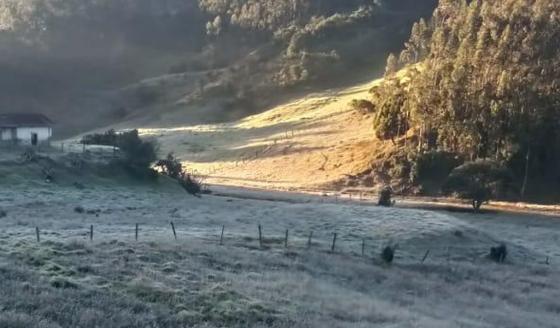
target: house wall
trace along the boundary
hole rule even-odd
[[[17,129],[17,139],[25,144],[31,144],[31,139],[32,133],[37,133],[39,142],[46,142],[51,138],[52,134],[52,129],[49,127],[21,127]]]
[[[12,129],[6,128],[0,128],[0,141],[7,141],[12,139]]]

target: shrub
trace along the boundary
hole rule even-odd
[[[360,113],[366,115],[364,114],[374,113],[375,111],[375,106],[371,101],[360,99],[361,100],[355,99],[351,101],[350,106],[352,109]]]
[[[477,212],[483,204],[487,202],[506,186],[511,179],[511,172],[496,162],[491,160],[479,160],[466,163],[454,169],[449,176],[444,186],[444,192],[455,195],[461,198],[472,200],[473,207]]]
[[[491,247],[489,258],[494,261],[499,263],[503,263],[505,260],[508,253],[506,244],[502,244],[496,247]]]
[[[200,195],[203,191],[203,184],[200,178],[198,178],[191,174],[184,172],[182,172],[178,180],[181,187],[190,194],[196,196]]]
[[[117,145],[123,154],[124,156],[125,165],[131,168],[143,170],[148,169],[157,159],[157,147],[155,143],[151,141],[144,141],[139,136],[138,130],[134,130],[122,133],[117,136]]]
[[[390,187],[386,187],[381,191],[380,196],[378,202],[378,206],[390,207],[394,205],[392,199],[392,190]]]
[[[166,158],[158,161],[155,166],[160,169],[162,173],[174,179],[179,179],[181,174],[183,171],[183,167],[181,162],[175,157],[173,153],[169,153]]]
[[[3,210],[0,209],[0,218],[4,218],[7,217],[7,212]]]
[[[175,157],[173,153],[169,153],[166,158],[157,162],[156,166],[163,174],[168,176],[173,179],[177,180],[183,189],[192,195],[199,196],[203,191],[203,184],[201,179],[190,173],[186,172],[183,167],[182,163]]]
[[[410,178],[413,184],[421,187],[423,191],[430,190],[435,190],[439,191],[447,178],[454,169],[464,163],[463,160],[457,154],[444,151],[429,151],[418,156],[412,160],[413,164],[411,169]]]
[[[33,149],[26,149],[21,155],[20,157],[22,162],[24,163],[28,163],[35,162],[38,160],[38,156],[37,155]]]
[[[393,246],[387,245],[382,251],[381,255],[381,259],[385,262],[389,264],[393,262],[395,253],[397,248],[397,245]]]
[[[102,134],[94,134],[83,136],[81,143],[86,144],[92,144],[118,147],[122,154],[121,163],[129,172],[142,177],[149,176],[152,171],[150,166],[157,160],[157,146],[155,142],[143,140],[140,138],[138,130],[134,130],[118,133],[113,130],[110,130]]]
[[[87,145],[99,145],[112,146],[116,146],[118,142],[118,136],[114,129],[112,129],[100,134],[92,134],[86,135],[82,138],[81,143]]]

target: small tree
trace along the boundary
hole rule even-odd
[[[117,136],[116,145],[124,155],[123,162],[126,167],[137,173],[146,172],[150,170],[151,166],[157,159],[157,145],[151,141],[142,140],[139,136],[138,130],[132,130],[132,131],[120,133]]]
[[[187,172],[183,167],[182,163],[175,157],[173,153],[169,153],[166,158],[158,161],[155,166],[164,174],[168,176],[173,179],[177,180],[181,187],[190,194],[196,196],[200,195],[203,191],[203,184],[201,179],[192,174]]]
[[[449,194],[452,194],[464,199],[468,199],[472,200],[472,206],[477,213],[483,204],[487,202],[511,180],[511,175],[510,171],[494,161],[490,160],[478,160],[466,163],[454,169],[449,176],[444,186],[444,191]]]
[[[378,202],[378,206],[389,207],[393,206],[394,204],[392,200],[392,188],[390,187],[386,187],[381,191]]]
[[[460,155],[450,152],[434,150],[422,153],[413,157],[410,175],[410,181],[415,185],[421,187],[422,192],[440,191],[442,186],[446,181],[448,177],[453,170],[464,162]]]
[[[179,179],[183,170],[183,166],[181,162],[175,157],[173,153],[169,153],[166,158],[158,161],[155,166],[160,169],[162,173],[174,179]]]

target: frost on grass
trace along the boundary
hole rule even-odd
[[[338,203],[331,204],[303,196],[284,196],[280,202],[271,197],[263,201],[243,192],[232,198],[209,196],[197,200],[172,191],[140,187],[97,187],[86,190],[63,188],[35,190],[32,197],[27,188],[0,192],[0,206],[11,214],[0,222],[0,327],[140,327],[361,327],[384,326],[407,327],[491,327],[496,326],[555,327],[557,321],[560,277],[552,231],[558,228],[558,221],[538,218],[472,217],[468,213],[455,217],[448,214]],[[502,240],[508,244],[507,264],[503,265],[487,260],[488,251]],[[390,240],[399,241],[399,248],[390,267],[378,257]],[[73,209],[80,204],[99,209],[98,216],[77,214]],[[336,255],[328,252],[334,231],[338,232]],[[259,248],[257,229],[259,223],[263,228],[265,248]],[[172,214],[179,239],[174,240],[169,223]],[[289,251],[283,247],[285,229],[290,230]],[[35,226],[41,227],[41,243],[35,242]],[[310,230],[314,232],[311,250],[306,248]],[[89,225],[95,225],[94,241],[89,240]],[[223,246],[219,245],[221,227],[226,226]],[[420,261],[429,248],[431,254],[424,264]],[[135,224],[139,224],[139,241],[135,240]],[[551,257],[551,265],[542,265],[546,255]],[[365,256],[361,257],[361,245],[365,238]],[[527,234],[528,221],[535,225]]]

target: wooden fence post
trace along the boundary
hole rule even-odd
[[[94,227],[92,224],[90,227],[90,241],[93,241]]]
[[[361,253],[363,258],[365,255],[365,239],[363,239],[362,242],[362,251]]]
[[[430,253],[430,250],[427,250],[423,258],[421,263],[424,263],[428,257]]]
[[[223,239],[224,235],[225,225],[222,226],[222,227],[220,239],[220,245],[223,245]]]
[[[259,237],[259,242],[260,248],[263,248],[262,230],[262,227],[259,223],[258,227]]]
[[[309,235],[308,240],[307,247],[310,248],[311,248],[312,244],[313,231],[311,231]]]
[[[175,226],[173,222],[170,222],[172,229],[175,240],[177,240],[177,236]]]
[[[40,242],[40,232],[39,227],[36,227],[36,239],[39,244]]]
[[[285,248],[288,248],[288,244],[289,230],[287,229],[285,233]]]
[[[139,225],[140,224],[136,223],[135,228],[135,241],[138,241],[139,231]]]
[[[336,242],[337,237],[337,233],[334,233],[333,236],[333,240],[331,248],[331,252],[333,252],[334,254]]]

